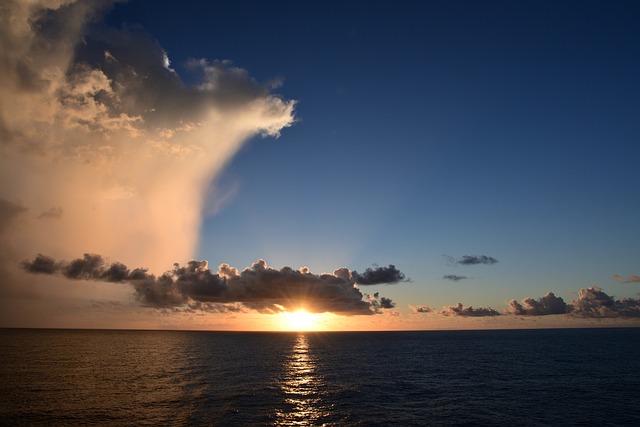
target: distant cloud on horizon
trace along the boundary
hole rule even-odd
[[[446,316],[455,316],[474,317],[499,316],[502,314],[490,307],[483,307],[473,308],[472,306],[464,307],[462,303],[458,303],[457,305],[453,306],[448,306],[444,307],[439,313]]]
[[[438,314],[449,316],[458,316],[477,317],[507,315],[532,317],[537,316],[562,315],[585,318],[640,318],[640,299],[624,298],[617,300],[607,294],[597,286],[592,286],[580,290],[576,299],[567,304],[561,297],[557,297],[553,292],[549,292],[543,297],[537,299],[531,298],[524,298],[521,304],[514,299],[508,302],[508,307],[503,314],[490,307],[484,307],[474,308],[470,306],[466,308],[461,302],[454,306],[445,306]],[[433,310],[426,306],[409,306],[413,313],[433,313]]]

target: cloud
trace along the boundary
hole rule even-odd
[[[56,262],[53,258],[39,254],[34,259],[22,262],[21,267],[30,273],[55,274],[71,279],[129,283],[133,286],[135,296],[141,304],[148,307],[199,310],[211,312],[228,312],[241,307],[265,313],[274,313],[294,310],[302,306],[310,312],[330,312],[347,315],[371,315],[396,306],[393,301],[376,293],[372,296],[362,294],[357,287],[352,274],[345,274],[349,270],[341,268],[333,274],[312,274],[307,267],[296,271],[287,266],[277,270],[268,266],[262,259],[240,272],[227,264],[221,264],[215,273],[208,267],[208,262],[192,260],[185,265],[174,264],[173,269],[157,277],[140,268],[132,270],[122,263],[107,263],[101,255],[87,254],[70,262]]]
[[[59,207],[53,207],[41,213],[37,218],[40,219],[58,219],[62,217],[63,213],[63,209]]]
[[[580,289],[577,298],[568,304],[560,297],[556,297],[553,292],[549,292],[543,297],[538,299],[528,298],[523,299],[521,304],[512,299],[508,304],[507,314],[534,316],[539,316],[559,314],[568,314],[575,317],[602,318],[640,318],[640,300],[631,298],[623,298],[618,300],[607,294],[600,288],[596,286]]]
[[[50,289],[42,278],[16,268],[20,260],[39,252],[66,260],[80,253],[97,253],[122,260],[126,265],[144,265],[157,275],[174,261],[189,259],[194,255],[204,212],[211,206],[221,206],[230,196],[215,190],[218,176],[240,148],[253,136],[276,137],[295,122],[295,102],[272,93],[273,85],[256,81],[247,71],[227,60],[195,58],[188,63],[189,76],[180,75],[172,68],[167,54],[154,37],[138,26],[110,27],[101,20],[114,2],[76,0],[30,1],[4,0],[0,17],[0,226],[0,271],[5,278],[9,273],[13,279],[0,281],[0,294],[31,294],[31,314],[25,312],[23,317],[38,316],[52,300],[43,297]],[[107,281],[144,273],[138,270],[126,272],[123,264],[103,268],[103,260],[89,257],[68,265],[59,274],[77,278],[93,277],[98,269]],[[28,268],[42,273],[60,266],[42,256]],[[55,295],[58,300],[78,298],[70,288]],[[97,287],[93,300],[113,297],[102,287]],[[0,312],[16,301],[0,299]]]
[[[388,267],[383,267],[369,268],[365,269],[364,273],[360,274],[355,271],[351,272],[353,280],[359,285],[395,284],[406,280],[405,275],[394,266],[390,264]]]
[[[427,306],[423,305],[415,306],[409,305],[409,307],[412,311],[414,313],[429,313],[433,312],[433,309]]]
[[[28,210],[21,205],[10,202],[6,200],[0,199],[0,232],[2,232],[13,220],[16,216],[24,212]]]
[[[463,303],[459,303],[455,306],[447,306],[442,309],[439,313],[448,316],[453,316],[476,317],[494,316],[498,316],[501,314],[499,312],[489,307],[484,307],[474,308],[470,306],[465,308],[462,304]]]
[[[536,300],[532,298],[526,298],[522,300],[522,305],[515,300],[511,300],[508,305],[507,313],[518,315],[525,315],[534,316],[560,314],[566,314],[572,307],[568,306],[561,297],[556,297],[553,292],[549,292],[543,297]]]
[[[630,276],[626,279],[618,274],[614,274],[613,276],[612,274],[612,278],[617,281],[624,284],[627,283],[640,283],[640,275],[632,275]]]
[[[495,264],[499,262],[497,259],[490,256],[484,255],[465,255],[457,259],[448,255],[442,255],[446,263],[452,266],[457,266],[459,265],[466,266],[483,264],[486,265],[491,265]]]
[[[443,279],[447,280],[456,281],[456,282],[462,280],[468,279],[468,277],[466,276],[456,275],[452,274],[448,274],[443,276]]]
[[[366,294],[365,295],[371,305],[372,309],[377,313],[381,313],[383,309],[392,309],[397,305],[390,299],[385,297],[381,297],[378,292],[377,292],[372,295]]]
[[[607,294],[600,288],[596,286],[580,289],[578,298],[571,303],[572,309],[570,314],[582,317],[607,318],[614,318],[618,317],[629,318],[640,318],[640,300],[631,298],[624,298],[617,300]]]

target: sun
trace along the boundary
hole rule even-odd
[[[297,331],[308,331],[317,330],[319,326],[317,321],[319,315],[310,313],[303,309],[300,309],[293,312],[286,312],[282,314],[282,326],[284,330]]]

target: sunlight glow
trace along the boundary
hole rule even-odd
[[[281,324],[283,330],[296,331],[311,331],[323,329],[318,320],[321,315],[310,313],[303,309],[301,309],[294,312],[287,312],[282,314]]]

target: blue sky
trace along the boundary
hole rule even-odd
[[[69,70],[64,84],[74,97],[82,86],[73,86],[73,78],[88,82],[82,67],[91,67],[94,86],[104,90],[82,95],[97,105],[93,126],[70,136],[77,155],[102,147],[99,156],[70,167],[73,172],[41,171],[41,182],[26,173],[7,168],[23,161],[38,170],[37,160],[6,161],[6,174],[25,173],[18,181],[25,184],[0,187],[8,219],[24,216],[21,212],[44,212],[32,220],[30,235],[21,233],[14,223],[16,259],[42,254],[68,260],[83,253],[102,253],[108,260],[154,268],[185,256],[208,261],[211,266],[227,263],[242,269],[263,258],[274,268],[308,266],[313,273],[332,272],[339,266],[358,271],[392,264],[412,280],[390,285],[367,286],[366,291],[392,298],[401,316],[412,316],[409,306],[428,305],[436,310],[460,302],[467,306],[489,306],[501,312],[510,299],[540,298],[550,291],[570,303],[581,289],[597,285],[611,296],[636,298],[640,289],[640,5],[632,1],[215,1],[186,3],[134,0],[115,4],[85,29],[73,28],[68,17],[57,27],[42,18],[32,27],[36,39],[47,40],[62,53],[59,60]],[[196,143],[190,144],[186,134],[201,125],[189,115],[207,103],[218,106],[215,84],[231,84],[228,94],[239,88],[259,99],[275,101],[280,110],[240,134],[253,135],[248,143],[224,145],[235,113],[221,113],[222,123],[197,128]],[[182,106],[190,105],[182,93],[203,82],[212,83],[211,98],[183,112]],[[453,265],[449,258],[486,255],[499,261],[491,265]],[[148,137],[144,144],[173,153],[173,160],[156,159],[157,153],[127,149]],[[18,113],[14,119],[5,107],[8,135],[27,134]],[[205,147],[210,137],[218,147],[204,150],[191,171],[187,161],[194,146]],[[90,179],[82,189],[69,184],[94,167],[95,182]],[[82,2],[48,12],[52,23]],[[129,120],[128,124],[102,124],[100,113]],[[204,192],[203,217],[180,206],[201,206],[195,201]],[[85,127],[88,120],[59,124],[65,132]],[[98,293],[121,302],[125,292],[100,289]],[[259,136],[265,125],[279,130],[280,136]],[[171,183],[164,197],[152,181]],[[163,50],[170,60],[170,69],[158,67]],[[42,218],[53,219],[42,243]],[[44,70],[56,61],[40,52]],[[289,121],[289,101],[296,100],[293,125]],[[92,239],[86,232],[93,225],[104,232]],[[80,152],[82,137],[95,143]],[[61,100],[44,99],[37,102],[59,106]],[[134,84],[149,71],[148,83]],[[464,276],[460,281],[446,280],[446,275]],[[629,279],[625,284],[611,277],[616,274]],[[65,156],[57,157],[60,165],[72,162]],[[126,58],[135,72],[127,77]],[[78,40],[63,35],[77,31]],[[110,158],[103,153],[128,153]]]
[[[297,102],[297,122],[276,140],[256,138],[241,150],[223,174],[217,186],[233,194],[222,210],[204,221],[197,256],[205,259],[245,266],[261,257],[276,266],[308,266],[315,271],[329,271],[340,264],[358,270],[376,263],[397,265],[413,282],[383,289],[402,305],[416,300],[437,306],[461,301],[466,304],[502,306],[507,299],[542,296],[550,290],[570,300],[580,288],[596,284],[618,296],[636,296],[637,284],[618,284],[609,276],[638,274],[640,242],[638,182],[640,84],[638,5],[633,2],[370,2],[365,6],[356,2],[219,2],[191,4],[186,7],[135,1],[116,7],[109,19],[141,24],[163,45],[177,70],[191,57],[228,58],[262,82],[281,77],[284,83],[276,92]],[[450,268],[441,255],[486,254],[501,261],[496,265]],[[441,278],[450,273],[474,278],[453,283]]]

